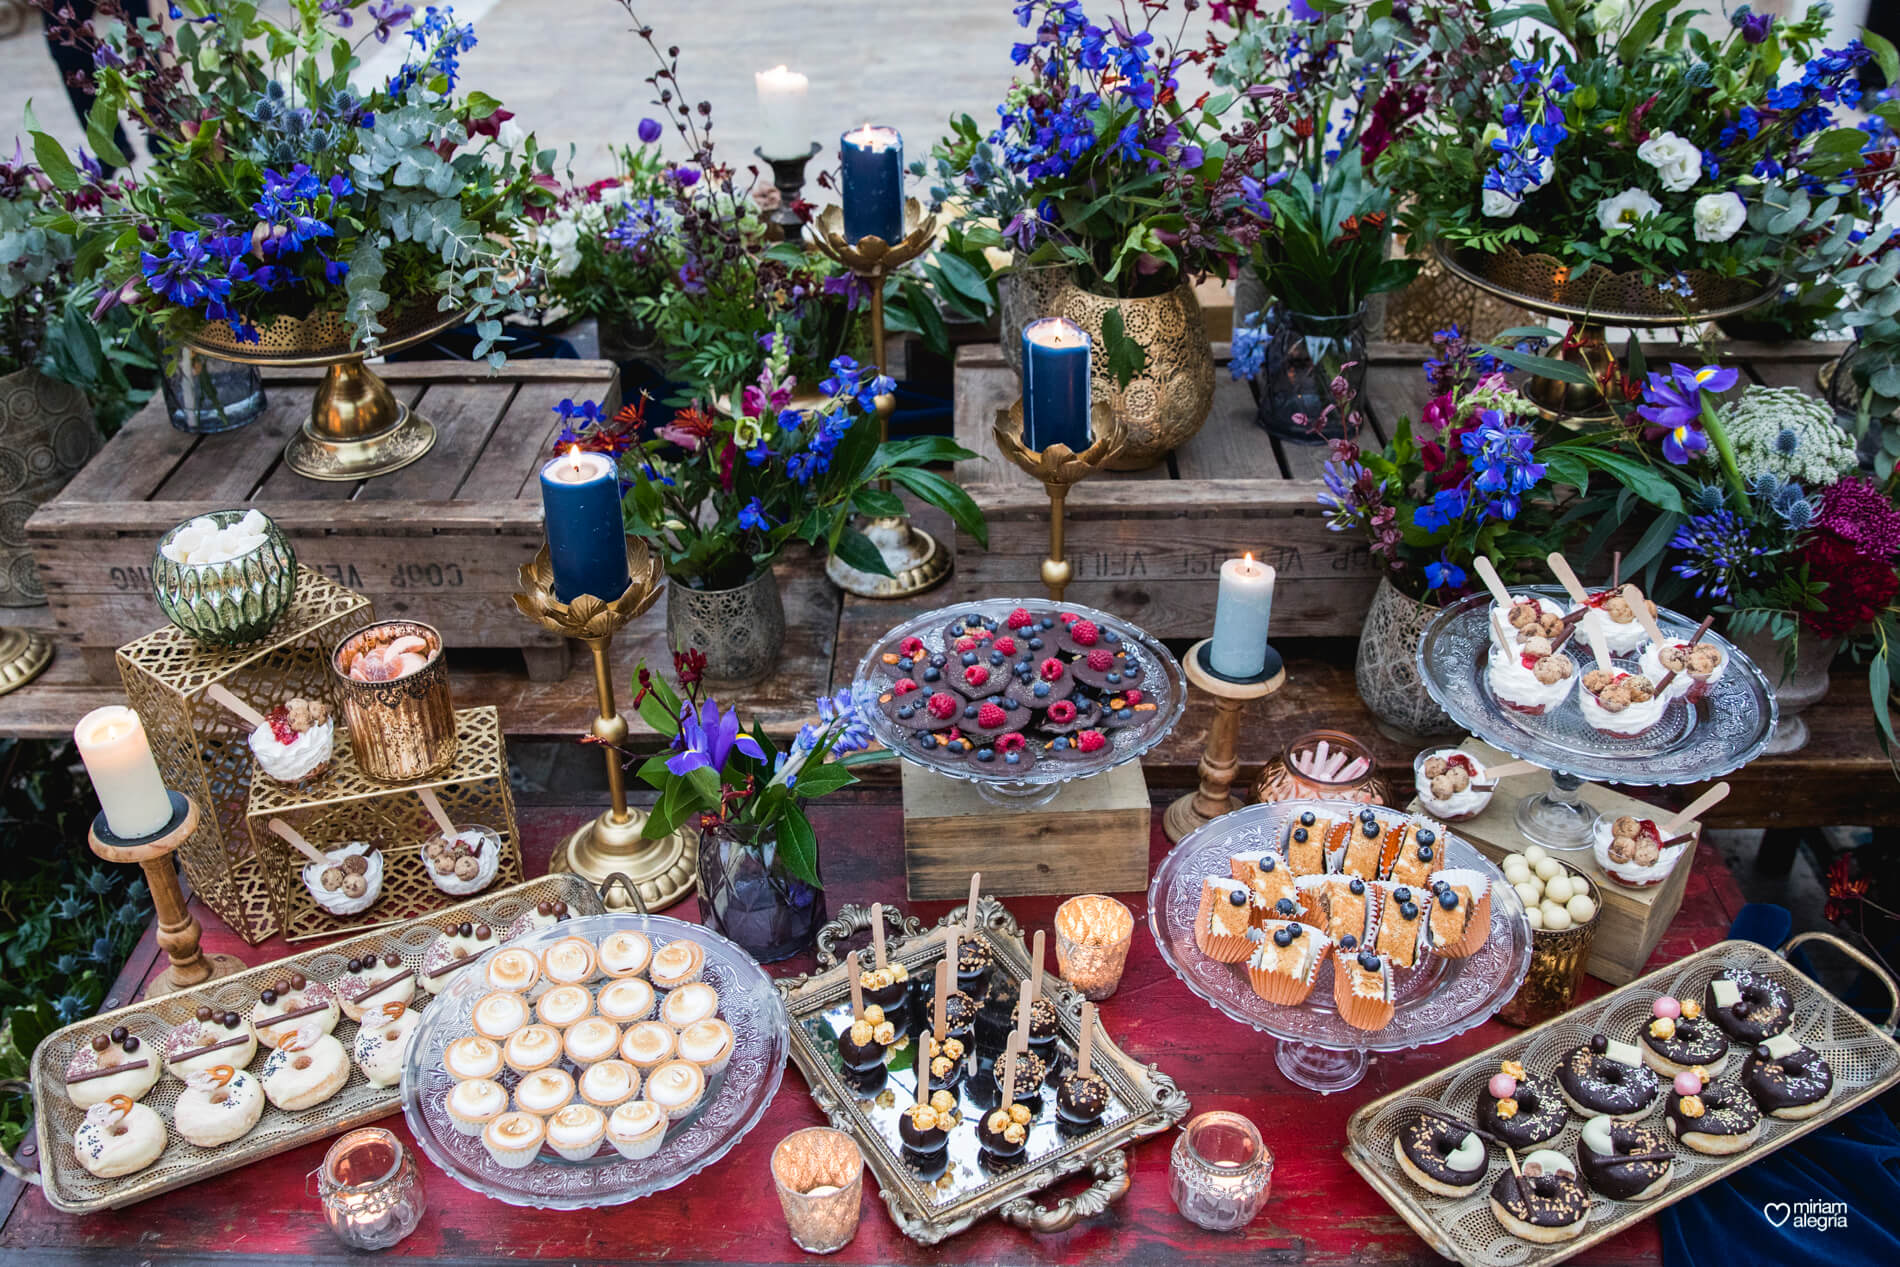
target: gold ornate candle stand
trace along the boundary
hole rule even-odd
[[[440,833],[419,794],[424,788],[434,792],[450,821],[460,830],[480,826],[495,832],[500,853],[496,876],[484,892],[518,883],[524,878],[505,747],[497,710],[492,706],[456,711],[455,757],[447,767],[428,776],[404,783],[386,783],[365,772],[350,731],[339,726],[329,773],[307,787],[287,786],[254,771],[245,818],[252,846],[263,863],[280,919],[279,932],[289,943],[362,931],[424,916],[470,899],[470,894],[447,894],[432,881],[422,849]],[[302,881],[303,856],[268,828],[272,819],[282,819],[322,851],[329,851],[360,840],[382,852],[384,877],[381,893],[366,912],[337,917],[316,904]]]
[[[102,811],[95,817],[88,836],[92,852],[107,862],[139,865],[145,874],[157,917],[157,942],[167,955],[170,965],[145,987],[148,997],[194,986],[244,970],[246,965],[231,955],[206,954],[200,949],[202,927],[190,912],[170,856],[193,834],[199,823],[198,805],[187,795],[171,789],[172,817],[168,823],[153,834],[131,840],[113,835]]]
[[[521,613],[553,633],[583,641],[592,653],[598,708],[591,733],[603,746],[610,796],[610,808],[564,839],[551,856],[550,871],[576,873],[597,887],[617,873],[630,880],[648,909],[657,910],[678,902],[695,888],[697,871],[693,834],[683,828],[656,841],[645,838],[646,811],[628,807],[621,751],[629,727],[616,706],[609,652],[614,634],[651,607],[665,588],[664,573],[641,538],[627,537],[628,564],[632,580],[626,591],[611,603],[589,594],[565,604],[555,596],[552,564],[546,544],[518,574],[522,590],[513,596]],[[609,899],[610,908],[625,909],[633,903],[617,888]]]
[[[372,602],[310,568],[300,567],[294,600],[266,638],[246,646],[208,647],[170,625],[118,648],[116,657],[128,704],[141,716],[166,786],[190,797],[200,808],[199,820],[176,850],[195,895],[250,945],[276,934],[283,922],[264,859],[252,845],[245,815],[253,767],[246,725],[205,694],[211,684],[222,685],[263,713],[294,696],[334,702],[329,657],[343,636],[374,619]]]
[[[997,411],[993,433],[1003,455],[1042,484],[1050,501],[1049,556],[1041,564],[1041,577],[1053,601],[1061,602],[1074,570],[1066,558],[1065,531],[1065,506],[1069,488],[1105,468],[1122,449],[1125,435],[1120,413],[1106,399],[1095,400],[1092,414],[1093,432],[1091,445],[1079,455],[1063,443],[1040,450],[1029,449],[1023,441],[1024,413],[1020,398],[1007,411]]]
[[[812,238],[817,249],[869,283],[872,357],[880,373],[888,373],[883,291],[886,280],[904,265],[924,254],[935,239],[936,216],[924,212],[916,199],[908,199],[905,210],[906,235],[894,244],[874,235],[851,241],[844,236],[842,207],[829,206],[819,215]],[[914,526],[906,514],[865,519],[858,527],[880,551],[891,577],[862,572],[833,555],[827,562],[827,575],[845,591],[868,598],[900,598],[922,593],[948,578],[952,564],[950,551],[931,534]],[[887,393],[876,398],[881,443],[889,440],[889,420],[895,408],[895,398]],[[889,492],[888,480],[881,484]]]
[[[1240,808],[1241,800],[1229,793],[1238,773],[1237,753],[1240,714],[1243,704],[1273,694],[1286,683],[1283,661],[1270,647],[1261,673],[1241,681],[1215,672],[1210,665],[1211,638],[1195,643],[1181,661],[1190,683],[1215,698],[1216,712],[1198,768],[1200,780],[1198,789],[1175,800],[1164,814],[1164,831],[1174,843],[1214,818]]]

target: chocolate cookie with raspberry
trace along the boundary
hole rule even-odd
[[[1004,697],[994,696],[974,704],[974,715],[966,714],[960,728],[981,747],[989,740],[1000,734],[1022,732],[1035,718],[1031,710]]]
[[[911,730],[924,731],[948,729],[959,724],[964,704],[962,697],[945,690],[928,691],[919,689],[899,696],[894,693],[880,693],[879,704],[900,725]],[[890,694],[891,698],[886,702],[884,694]]]
[[[988,745],[976,747],[970,758],[975,764],[1019,771],[1027,770],[1035,764],[1035,745],[1029,743],[1021,733],[1011,732],[997,735]]]
[[[1009,697],[1026,706],[1037,709],[1045,709],[1053,703],[1070,698],[1076,688],[1076,680],[1067,663],[1060,656],[1047,656],[1031,663],[1026,674],[1020,672],[1013,675],[1006,693]]]
[[[1107,697],[1102,703],[1102,715],[1100,724],[1107,729],[1117,729],[1149,720],[1157,710],[1156,706],[1143,690],[1132,687]]]
[[[1059,735],[1050,742],[1048,755],[1057,759],[1076,760],[1088,760],[1106,751],[1110,745],[1109,737],[1100,729],[1088,728],[1066,735]]]

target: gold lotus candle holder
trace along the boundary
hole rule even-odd
[[[1053,602],[1061,602],[1074,570],[1066,558],[1065,525],[1066,496],[1072,486],[1104,469],[1120,452],[1125,442],[1125,430],[1119,410],[1106,398],[1096,398],[1092,411],[1092,441],[1080,454],[1060,442],[1036,451],[1025,444],[1023,402],[1019,399],[1006,410],[998,411],[992,430],[1002,455],[1042,484],[1050,502],[1049,555],[1041,564],[1041,576]]]
[[[626,538],[630,585],[612,601],[586,594],[567,604],[556,597],[550,553],[545,543],[519,574],[520,591],[512,597],[520,613],[550,632],[583,641],[591,652],[597,695],[597,714],[590,731],[603,747],[611,804],[602,814],[564,839],[554,850],[549,870],[577,874],[598,887],[616,874],[625,878],[649,910],[674,905],[695,888],[697,872],[692,833],[683,828],[657,840],[645,839],[646,811],[629,808],[620,749],[628,736],[628,725],[616,705],[609,651],[615,634],[651,607],[665,589],[664,571],[644,540],[630,536]],[[608,901],[616,910],[633,905],[624,888],[615,888]]]
[[[867,282],[870,293],[869,319],[873,361],[880,372],[889,373],[883,299],[885,280],[929,249],[936,236],[936,216],[924,211],[916,199],[908,199],[905,208],[905,236],[894,243],[873,235],[851,241],[844,236],[842,207],[825,207],[813,228],[812,241],[816,249]],[[847,592],[870,598],[902,598],[926,591],[948,577],[952,562],[949,550],[931,534],[916,527],[906,515],[868,517],[857,526],[879,550],[892,576],[862,572],[834,556],[827,561],[827,576]],[[895,408],[895,397],[886,393],[875,400],[881,443],[889,440],[889,420]],[[879,486],[889,492],[888,479]]]
[[[775,1147],[771,1160],[772,1175],[793,1242],[808,1253],[827,1254],[840,1250],[854,1238],[861,1215],[863,1156],[852,1136],[828,1127],[808,1127],[790,1134]]]
[[[1098,1001],[1111,997],[1118,987],[1133,938],[1135,919],[1129,909],[1116,899],[1100,894],[1085,894],[1065,900],[1055,912],[1054,925],[1059,977],[1089,1000]]]
[[[441,635],[432,626],[409,620],[385,620],[363,627],[341,640],[330,660],[334,685],[355,749],[357,763],[366,775],[382,782],[404,782],[437,773],[455,762],[458,730]],[[420,639],[425,649],[425,664],[419,669],[389,680],[365,680],[352,675],[352,668],[360,658],[381,651],[404,639]]]

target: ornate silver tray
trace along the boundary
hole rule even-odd
[[[1125,619],[1078,604],[1053,602],[1046,598],[992,598],[942,607],[904,621],[877,640],[862,657],[855,672],[854,693],[865,702],[864,712],[877,739],[901,758],[933,773],[972,783],[988,801],[1015,809],[1046,803],[1068,782],[1098,775],[1143,755],[1170,732],[1186,707],[1187,684],[1180,664],[1161,643]],[[1037,613],[1071,612],[1112,629],[1142,652],[1149,671],[1139,685],[1156,707],[1152,718],[1105,731],[1109,745],[1089,757],[1040,759],[1027,770],[1013,770],[998,763],[985,765],[969,757],[953,759],[937,758],[918,750],[910,733],[876,703],[887,682],[876,660],[888,645],[914,635],[933,647],[941,647],[945,629],[958,615],[977,614],[1000,621],[1018,607]]]
[[[848,905],[819,935],[818,962],[827,971],[777,982],[791,1017],[791,1055],[834,1127],[850,1133],[861,1147],[894,1221],[907,1236],[922,1244],[937,1244],[994,1212],[1015,1225],[1041,1232],[1059,1232],[1104,1210],[1129,1189],[1126,1146],[1169,1129],[1187,1115],[1189,1103],[1171,1078],[1126,1056],[1111,1040],[1097,1017],[1091,1066],[1110,1086],[1112,1103],[1100,1123],[1086,1134],[1071,1137],[1057,1130],[1053,1089],[1045,1088],[1042,1107],[1032,1124],[1024,1162],[1008,1171],[990,1172],[979,1163],[973,1126],[984,1105],[972,1095],[969,1076],[958,1089],[961,1123],[952,1134],[949,1169],[935,1181],[922,1178],[903,1158],[896,1125],[901,1109],[915,1101],[914,1039],[899,1039],[884,1088],[873,1099],[863,1099],[840,1078],[836,1038],[850,1022],[849,982],[835,943],[870,926],[867,909]],[[919,921],[886,908],[887,921],[899,934],[888,941],[888,957],[905,964],[914,980],[928,980],[944,951],[943,929],[964,922],[960,906],[927,932]],[[991,947],[997,971],[1018,982],[1031,975],[1029,960],[1016,919],[993,897],[978,900],[976,938]],[[1049,971],[1043,986],[1059,1017],[1058,1052],[1072,1063],[1080,1036],[1082,997]],[[1095,1182],[1082,1193],[1045,1207],[1033,1195],[1062,1177],[1087,1169]]]
[[[1230,875],[1229,856],[1254,849],[1281,852],[1286,830],[1296,813],[1310,808],[1334,818],[1350,818],[1366,807],[1358,802],[1292,801],[1252,805],[1213,820],[1183,839],[1158,867],[1148,894],[1150,928],[1165,961],[1193,991],[1217,1011],[1277,1039],[1276,1064],[1289,1081],[1324,1094],[1347,1089],[1363,1078],[1369,1052],[1402,1050],[1434,1045],[1483,1023],[1515,995],[1528,969],[1531,952],[1530,929],[1520,900],[1494,865],[1471,845],[1449,832],[1444,833],[1446,867],[1475,870],[1492,878],[1491,932],[1480,951],[1462,960],[1427,956],[1413,969],[1394,969],[1395,1017],[1383,1030],[1365,1032],[1342,1021],[1333,1003],[1333,970],[1329,960],[1307,1001],[1293,1007],[1269,1002],[1253,991],[1244,966],[1212,961],[1195,946],[1194,927],[1205,877]],[[1372,807],[1384,825],[1397,825],[1411,817],[1402,811]]]
[[[202,1003],[223,1010],[248,1011],[264,988],[294,970],[326,984],[340,978],[350,957],[397,951],[411,968],[420,968],[425,950],[441,929],[469,918],[503,928],[541,901],[564,900],[572,912],[590,914],[605,909],[600,896],[587,882],[568,873],[541,877],[407,922],[388,926],[192,988],[146,1000],[55,1031],[33,1053],[30,1076],[40,1168],[39,1174],[22,1172],[2,1153],[0,1163],[24,1180],[43,1185],[48,1202],[61,1211],[80,1214],[127,1206],[386,1116],[401,1106],[400,1089],[372,1087],[355,1064],[342,1091],[311,1109],[290,1114],[267,1104],[256,1126],[241,1139],[217,1149],[199,1149],[174,1133],[154,1165],[118,1179],[97,1179],[77,1163],[70,1141],[84,1115],[66,1096],[62,1077],[72,1054],[95,1034],[123,1025],[140,1037],[144,1049],[156,1055],[169,1031],[191,1017]],[[141,1101],[158,1112],[171,1132],[172,1111],[185,1084],[167,1072]],[[344,1018],[333,1033],[346,1050],[352,1050],[358,1024]],[[418,988],[413,1004],[427,1021],[440,1002]],[[248,1069],[258,1070],[268,1052],[261,1047]]]
[[[1792,939],[1779,953],[1751,942],[1730,941],[1711,946],[1360,1108],[1348,1119],[1345,1158],[1435,1251],[1468,1267],[1548,1267],[1622,1232],[1631,1225],[1827,1123],[1900,1081],[1900,1049],[1889,1035],[1900,1012],[1900,997],[1890,976],[1858,951],[1828,933],[1807,933]],[[1659,1196],[1641,1203],[1614,1201],[1593,1192],[1590,1214],[1578,1239],[1547,1246],[1516,1239],[1504,1230],[1489,1209],[1488,1189],[1509,1162],[1494,1149],[1485,1183],[1467,1197],[1444,1197],[1425,1192],[1408,1181],[1395,1160],[1392,1141],[1403,1123],[1422,1108],[1470,1122],[1479,1092],[1504,1058],[1517,1060],[1534,1073],[1550,1074],[1568,1051],[1597,1033],[1627,1037],[1649,1018],[1651,1002],[1660,994],[1699,998],[1711,978],[1723,967],[1747,968],[1774,978],[1787,988],[1796,1008],[1789,1033],[1827,1058],[1835,1076],[1836,1098],[1818,1115],[1800,1122],[1764,1116],[1761,1138],[1743,1153],[1729,1157],[1707,1156],[1677,1145],[1671,1182]],[[1828,943],[1882,978],[1896,1003],[1882,1031],[1790,965],[1784,955],[1809,940]],[[1560,1137],[1539,1146],[1575,1156],[1582,1117],[1572,1113]]]
[[[734,1030],[734,1049],[728,1069],[710,1079],[698,1107],[669,1125],[661,1148],[647,1158],[629,1161],[604,1142],[594,1158],[571,1162],[545,1148],[535,1162],[513,1171],[495,1164],[478,1137],[458,1133],[443,1104],[454,1082],[444,1067],[443,1050],[451,1039],[472,1032],[470,1021],[475,1003],[488,990],[484,982],[466,974],[439,995],[414,1036],[403,1070],[402,1099],[407,1124],[429,1159],[464,1187],[513,1205],[562,1210],[584,1209],[625,1203],[677,1185],[723,1158],[760,1119],[782,1080],[787,1046],[786,1010],[767,975],[747,953],[713,930],[672,918],[627,912],[566,921],[514,943],[535,950],[572,935],[598,941],[613,931],[634,930],[647,934],[655,950],[680,938],[698,943],[706,954],[702,979],[719,991],[719,1014]],[[506,1070],[499,1080],[511,1090],[518,1075]]]

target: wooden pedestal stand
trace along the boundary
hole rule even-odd
[[[112,863],[135,863],[143,869],[153,900],[158,921],[157,942],[170,959],[170,966],[151,981],[145,990],[148,997],[197,985],[244,970],[247,965],[233,956],[203,953],[200,948],[201,926],[189,911],[170,855],[196,830],[200,815],[196,803],[176,789],[169,793],[173,808],[172,819],[155,834],[129,840],[113,835],[102,812],[95,817],[88,836],[91,849],[99,858]]]
[[[1238,772],[1237,746],[1241,707],[1247,702],[1270,695],[1285,685],[1286,675],[1281,657],[1269,646],[1262,672],[1248,680],[1234,680],[1214,672],[1209,661],[1210,638],[1192,645],[1182,662],[1189,682],[1214,698],[1217,710],[1199,766],[1199,789],[1176,800],[1164,814],[1164,831],[1174,843],[1212,819],[1242,807],[1241,799],[1229,793]]]

